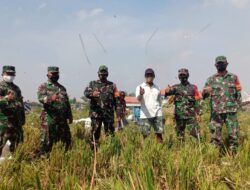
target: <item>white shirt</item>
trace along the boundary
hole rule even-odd
[[[162,104],[161,95],[159,87],[153,84],[154,85],[150,87],[147,83],[144,82],[136,88],[136,98],[140,101],[141,105],[140,118],[144,119],[146,118],[150,118],[162,116]],[[140,95],[140,87],[142,87],[145,91],[146,92],[142,95]]]

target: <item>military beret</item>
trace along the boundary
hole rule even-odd
[[[225,56],[220,56],[216,57],[215,61],[216,63],[221,62],[227,63],[227,60]]]
[[[5,67],[4,65],[2,69],[4,73],[5,72],[10,72],[15,73],[16,71],[15,72],[15,67],[13,66],[5,65]]]
[[[59,67],[53,66],[49,66],[48,68],[48,72],[59,72]]]
[[[178,70],[178,75],[185,74],[185,75],[189,75],[189,73],[188,69],[183,68]]]
[[[108,72],[108,67],[104,65],[101,65],[99,68],[98,72],[99,70],[99,72],[104,71]]]

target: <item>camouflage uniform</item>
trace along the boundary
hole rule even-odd
[[[118,99],[119,103],[119,107],[117,108],[118,124],[118,129],[122,129],[124,126],[128,125],[128,121],[126,119],[126,105],[125,96],[125,92],[121,91],[120,93],[120,97]]]
[[[6,143],[8,139],[11,143],[10,148],[11,153],[12,151],[13,153],[19,143],[23,141],[23,131],[22,127],[25,123],[25,114],[24,110],[23,99],[20,88],[12,82],[11,83],[3,81],[0,82],[0,111],[1,109],[0,116],[0,155],[3,147]],[[3,72],[12,73],[15,75],[15,67],[11,66],[4,66],[3,68]],[[13,100],[9,101],[6,97],[9,93],[13,93]]]
[[[238,136],[239,126],[237,118],[237,110],[241,103],[241,86],[238,77],[231,73],[227,72],[224,76],[217,74],[210,77],[207,81],[204,88],[210,87],[213,89],[209,95],[204,89],[202,93],[204,99],[210,96],[211,118],[211,122],[210,124],[212,136],[211,142],[215,145],[221,147],[222,143],[221,133],[222,131],[222,126],[224,122],[227,127],[229,135],[229,142],[231,150],[236,150],[238,146]],[[223,61],[221,62],[226,62],[226,58],[224,56],[216,57],[216,62]]]
[[[114,127],[114,110],[117,109],[119,93],[117,88],[115,84],[114,83],[109,81],[103,82],[101,80],[97,80],[95,81],[91,81],[86,89],[85,88],[84,94],[86,97],[90,99],[90,109],[89,116],[91,119],[92,132],[92,136],[94,135],[96,143],[99,139],[100,138],[102,122],[104,125],[105,134],[108,135],[110,134],[113,135],[115,130]],[[103,70],[107,71],[108,73],[108,69],[106,66],[102,66],[99,68],[99,72]],[[94,97],[93,94],[94,91],[98,91],[100,93],[98,97]],[[90,138],[93,140],[92,137]]]
[[[72,121],[72,114],[70,105],[67,93],[65,87],[57,82],[53,82],[49,81],[40,86],[38,90],[38,98],[39,102],[43,104],[43,110],[40,117],[41,121],[41,134],[42,132],[41,139],[41,152],[47,152],[51,151],[53,144],[61,140],[66,146],[66,151],[70,147],[71,143],[71,136],[70,129],[68,124],[67,119]],[[59,72],[59,67],[48,67],[48,72]],[[51,98],[53,94],[58,94],[58,101],[52,101]]]
[[[167,96],[174,95],[175,115],[175,120],[176,124],[175,129],[176,129],[177,137],[181,139],[184,138],[185,132],[185,130],[186,126],[188,130],[190,135],[196,138],[200,138],[200,134],[199,127],[196,117],[200,115],[201,111],[199,102],[200,98],[201,98],[196,85],[190,84],[188,81],[187,84],[177,84],[171,87],[169,92],[164,95]],[[188,74],[188,70],[186,69],[180,69],[178,74],[185,73],[183,74]]]

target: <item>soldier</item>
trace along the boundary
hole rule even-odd
[[[213,76],[209,77],[206,83],[202,94],[204,99],[210,96],[211,116],[211,130],[212,136],[211,143],[220,148],[221,148],[222,144],[222,139],[221,135],[223,122],[227,127],[228,131],[230,148],[232,154],[235,155],[238,145],[238,136],[239,126],[237,118],[237,111],[241,103],[241,86],[239,80],[237,76],[227,71],[228,62],[225,56],[218,56],[215,61],[215,65],[217,69],[217,73]]]
[[[175,121],[176,125],[175,128],[177,135],[177,137],[181,140],[185,139],[184,138],[185,132],[185,128],[187,128],[191,136],[199,140],[200,142],[200,137],[199,124],[201,111],[199,101],[201,99],[197,86],[192,84],[188,81],[189,75],[189,71],[186,69],[180,69],[178,72],[178,76],[181,83],[175,85],[171,87],[166,88],[165,92],[165,96],[175,95],[174,96],[175,114]]]
[[[2,152],[2,150],[8,139],[10,142],[10,152],[14,152],[18,144],[23,141],[23,129],[22,127],[25,123],[25,114],[24,110],[23,99],[20,88],[16,85],[13,82],[15,78],[16,74],[14,66],[3,66],[2,79],[3,79],[0,83],[0,106],[1,110],[0,115],[0,155]]]
[[[84,94],[86,97],[90,99],[90,110],[89,115],[91,119],[91,124],[92,128],[91,132],[92,136],[91,137],[92,145],[94,145],[94,141],[97,145],[98,144],[101,132],[101,127],[103,122],[104,126],[105,134],[108,135],[114,135],[114,110],[117,110],[119,93],[117,88],[115,84],[114,83],[107,80],[109,74],[108,69],[106,66],[103,65],[99,67],[98,74],[99,80],[93,81],[91,81],[86,89],[85,88]]]
[[[153,128],[158,142],[161,143],[163,140],[162,136],[163,130],[163,126],[162,119],[163,121],[162,110],[162,102],[160,90],[158,86],[154,83],[155,74],[153,70],[154,69],[148,68],[145,72],[145,82],[144,82],[136,88],[136,97],[141,104],[140,117],[140,124],[141,132],[144,138],[145,138],[149,135],[151,128]]]
[[[59,68],[52,66],[48,68],[48,72],[47,76],[48,78],[48,82],[44,83],[39,87],[38,92],[38,98],[39,102],[43,104],[43,110],[40,117],[41,119],[41,140],[40,149],[41,153],[50,152],[54,143],[61,141],[65,144],[65,148],[67,151],[71,144],[71,136],[70,129],[68,124],[71,124],[73,119],[70,105],[68,96],[65,87],[58,83],[59,75]]]
[[[128,125],[128,121],[126,119],[126,103],[125,99],[126,93],[123,91],[122,91],[118,94],[120,94],[119,99],[119,105],[120,105],[118,109],[117,108],[118,124],[118,130],[124,129],[122,128],[127,125]]]

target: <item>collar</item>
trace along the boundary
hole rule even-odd
[[[190,85],[190,82],[188,80],[186,84],[179,83],[181,84],[179,85],[186,86]]]
[[[58,83],[54,83],[48,80],[47,84],[48,83],[50,85],[56,85]]]
[[[7,85],[13,85],[14,83],[13,82],[9,83],[5,81],[2,79],[2,82]]]
[[[224,77],[224,78],[230,73],[226,70],[225,74],[224,75],[220,75],[218,72],[214,75],[217,77]]]
[[[145,85],[143,86],[154,87],[155,87],[155,86],[154,82],[152,86],[151,86],[147,83],[146,82],[142,83]]]
[[[108,83],[108,80],[104,82],[102,82],[102,81],[98,79],[96,82],[99,83],[103,83],[104,84]]]

